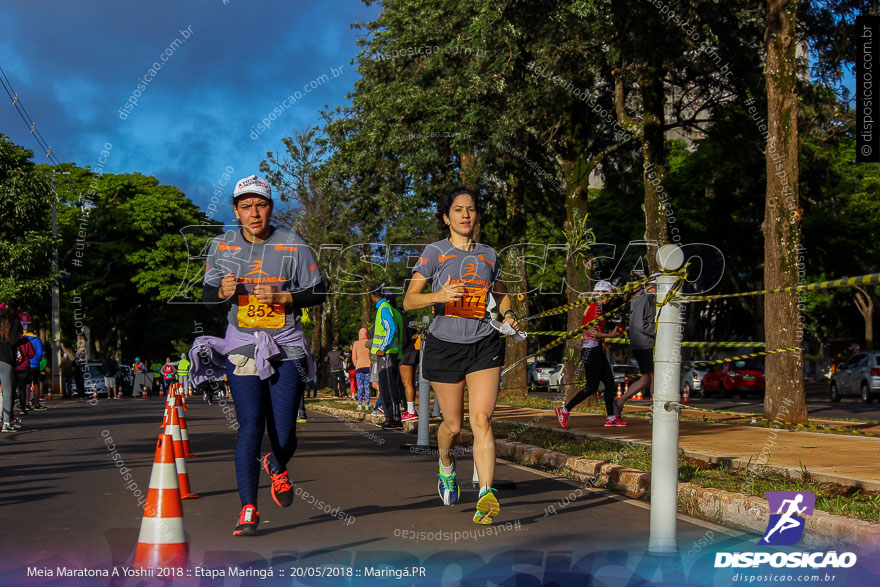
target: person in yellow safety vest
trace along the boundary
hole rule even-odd
[[[400,414],[401,382],[399,372],[399,362],[403,345],[402,340],[404,332],[403,321],[400,313],[391,303],[388,298],[389,294],[385,292],[383,284],[374,284],[371,288],[370,296],[377,309],[370,353],[376,357],[375,361],[378,377],[379,389],[385,411],[386,422],[382,424],[382,429],[402,429],[401,412]]]
[[[188,395],[189,393],[190,380],[189,375],[190,363],[185,353],[181,353],[179,362],[177,368],[180,383],[182,384],[183,392]]]

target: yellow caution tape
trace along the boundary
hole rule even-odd
[[[732,416],[740,419],[749,419],[759,422],[778,425],[780,428],[791,427],[797,430],[807,429],[812,430],[842,432],[849,434],[868,436],[878,436],[876,434],[865,432],[853,427],[838,427],[823,425],[791,423],[783,423],[765,418],[760,415],[714,409],[696,407],[690,404],[685,404],[678,402],[666,402],[664,405],[667,410],[672,407],[700,412],[713,413]]]
[[[734,361],[780,353],[799,351],[803,349],[800,347],[789,347],[772,350],[753,353],[744,355],[740,355],[712,361],[702,361],[680,366],[682,369],[686,369],[697,366],[712,365],[716,365]]]
[[[711,347],[720,348],[764,348],[767,344],[763,342],[738,342],[734,341],[730,342],[718,341],[719,342],[709,341],[687,341],[681,343],[681,347],[692,348],[707,348]],[[566,331],[528,331],[529,336],[536,335],[559,336],[564,335]],[[623,344],[630,344],[630,339],[615,337],[603,339],[606,343]]]
[[[565,313],[574,308],[586,305],[636,290],[648,282],[653,280],[657,277],[649,277],[633,282],[629,282],[618,288],[611,291],[556,307],[523,319],[521,323],[544,317]],[[677,301],[674,295],[681,286],[682,280],[686,276],[690,265],[689,263],[677,271],[665,271],[658,273],[661,275],[674,275],[680,278],[673,287],[662,302],[656,304],[660,306],[664,305],[670,301]]]
[[[729,294],[706,295],[702,296],[694,295],[686,295],[675,298],[679,301],[706,301],[720,299],[776,293],[789,293],[803,291],[812,291],[840,287],[845,287],[859,285],[863,285],[880,284],[880,273],[875,273],[855,277],[843,278],[834,280],[766,290],[762,290]]]
[[[586,324],[572,331],[564,333],[550,343],[542,347],[533,353],[523,358],[504,368],[501,373],[503,375],[520,363],[528,359],[544,352],[559,345],[572,338],[579,336],[586,330],[597,324],[608,314],[615,312],[626,305],[629,302],[625,302],[605,313],[600,315]]]

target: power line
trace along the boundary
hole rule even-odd
[[[23,102],[14,90],[8,77],[0,66],[0,83],[3,87],[17,112],[40,147],[50,161],[56,165],[61,164],[53,153],[51,147],[37,128],[35,123],[25,108]]]

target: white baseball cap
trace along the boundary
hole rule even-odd
[[[595,284],[594,288],[594,292],[609,292],[613,291],[613,286],[609,281],[605,280],[601,280]]]
[[[273,200],[270,186],[266,180],[256,175],[251,175],[241,179],[236,183],[233,194],[233,201],[239,197],[248,194],[262,197],[272,202]]]

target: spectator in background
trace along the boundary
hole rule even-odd
[[[29,340],[34,349],[34,355],[30,360],[27,381],[25,385],[30,388],[33,396],[30,402],[30,408],[36,410],[47,410],[46,406],[42,404],[40,394],[41,385],[40,382],[40,364],[44,356],[44,351],[41,339],[36,333],[30,316],[27,312],[23,312],[20,317],[21,322],[25,337]]]
[[[17,351],[16,344],[21,338],[22,329],[18,317],[13,309],[7,307],[0,310],[0,384],[3,390],[2,415],[2,433],[15,432],[20,426],[16,425],[13,416],[14,369],[16,362]]]
[[[185,353],[181,353],[179,362],[177,368],[178,377],[183,389],[183,393],[189,395],[190,387],[190,379],[189,375],[190,363]]]
[[[351,391],[351,399],[356,402],[357,398],[356,370],[353,361],[352,350],[350,347],[345,353],[345,364],[348,377],[349,387]]]
[[[383,284],[372,284],[370,296],[376,308],[373,338],[370,351],[376,358],[379,388],[385,412],[386,421],[382,425],[382,429],[402,429],[400,405],[400,379],[399,364],[403,342],[403,327],[402,318],[389,299],[390,292],[386,291]]]
[[[102,364],[102,368],[104,373],[104,385],[109,398],[116,399],[121,399],[122,393],[117,381],[119,367],[118,362],[112,357],[112,349],[110,349]]]
[[[171,363],[170,357],[166,357],[165,364],[161,368],[161,383],[163,392],[167,393],[170,386],[174,383],[176,372],[176,370]]]
[[[308,397],[317,398],[318,386],[318,379],[317,368],[313,377],[307,384],[305,392],[303,397]],[[312,352],[312,358],[313,362],[317,365],[319,362],[317,356]],[[309,391],[311,391],[311,396],[309,396]]]
[[[329,384],[333,392],[334,397],[346,397],[344,383],[345,365],[343,352],[340,349],[338,343],[334,343],[332,349],[325,358],[325,362],[329,362]]]
[[[46,394],[48,388],[50,395],[54,388],[48,383],[55,383],[51,381],[51,363],[53,356],[52,346],[47,343],[44,346],[44,354],[39,366],[40,391],[41,397]]]
[[[14,397],[18,397],[21,415],[27,415],[27,396],[30,379],[30,362],[36,353],[35,349],[29,338],[22,333],[16,344],[17,349],[15,370],[14,375],[14,386],[11,391]],[[29,325],[30,319],[27,313],[21,313],[19,317],[19,323],[26,320]]]
[[[418,421],[418,415],[416,414],[414,405],[415,399],[414,377],[419,359],[419,352],[415,348],[416,330],[409,325],[410,320],[407,315],[401,312],[403,328],[406,333],[404,337],[404,346],[402,353],[399,370],[404,390],[406,402],[406,409],[401,416],[401,421]]]
[[[139,395],[143,398],[143,392],[145,391],[149,392],[150,384],[147,375],[147,368],[144,362],[139,357],[135,357],[132,367],[133,377],[133,395]]]
[[[359,336],[358,340],[352,343],[352,348],[351,352],[352,360],[355,370],[358,410],[368,410],[370,401],[370,372],[371,366],[370,353],[367,347],[368,337],[368,332],[366,328],[359,329]]]
[[[74,377],[76,388],[76,395],[80,397],[85,397],[85,391],[84,374],[85,362],[84,353],[81,351],[77,351],[74,360]]]
[[[59,365],[62,382],[62,397],[65,399],[71,399],[73,394],[74,376],[74,364],[67,353],[62,353],[62,359]]]

